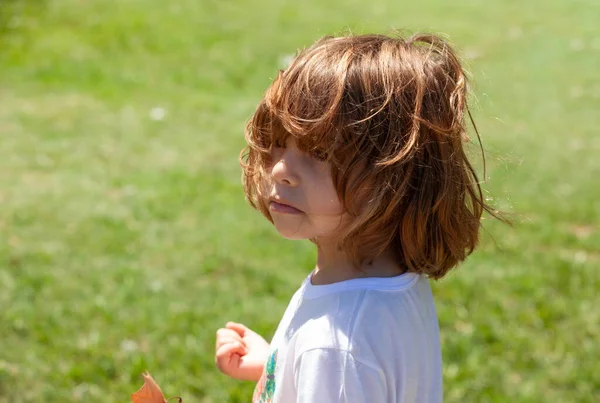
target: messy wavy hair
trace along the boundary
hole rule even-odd
[[[473,122],[467,107],[468,86],[467,77],[455,52],[446,41],[432,34],[416,34],[408,38],[368,35],[323,38],[299,53],[287,68],[279,72],[247,124],[245,133],[247,144],[240,157],[245,192],[250,204],[272,221],[262,189],[273,145],[293,135],[300,149],[309,152],[318,152],[330,161],[333,179],[340,201],[353,219],[341,238],[339,247],[349,255],[358,267],[391,248],[398,264],[410,272],[422,273],[436,279],[440,278],[470,254],[478,243],[481,216],[484,211],[502,219],[485,201],[476,172],[467,158],[463,145],[467,142],[465,115]]]

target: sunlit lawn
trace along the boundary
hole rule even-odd
[[[447,33],[460,49],[473,76],[473,110],[487,151],[488,181],[485,188],[498,207],[514,214],[515,228],[486,220],[481,249],[457,270],[435,285],[443,345],[446,402],[592,402],[600,400],[600,185],[600,157],[598,61],[600,57],[600,4],[596,1],[564,1],[528,2],[495,0],[395,2],[329,1],[88,0],[2,0],[0,7],[0,303],[0,402],[125,402],[141,384],[141,373],[148,368],[168,395],[181,395],[185,402],[249,402],[254,385],[230,380],[219,374],[213,364],[214,331],[227,320],[241,321],[270,337],[292,293],[312,267],[312,244],[285,241],[244,202],[237,156],[243,145],[242,127],[271,79],[291,54],[325,34],[339,32],[388,32],[391,27]]]

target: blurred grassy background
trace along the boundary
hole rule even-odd
[[[462,267],[434,285],[443,341],[446,402],[592,402],[600,400],[600,277],[597,270],[600,262],[600,139],[598,135],[600,34],[598,1],[430,0],[411,2],[336,0],[317,1],[115,0],[1,0],[0,9],[0,402],[125,402],[141,384],[141,372],[148,368],[168,395],[181,395],[185,402],[248,402],[254,385],[231,380],[219,374],[213,364],[214,331],[227,320],[240,320],[270,338],[290,297],[311,268],[315,254],[310,244],[285,241],[244,202],[237,156],[244,144],[242,128],[273,76],[291,54],[325,34],[341,32],[388,32],[392,28],[446,33],[459,48],[473,76],[474,111],[488,156],[488,191],[498,207],[518,214],[514,229],[486,219],[481,248]]]

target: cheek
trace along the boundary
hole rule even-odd
[[[321,194],[322,198],[323,208],[328,209],[326,210],[332,214],[342,214],[344,210],[338,194],[334,187],[333,182],[329,182],[322,190]]]
[[[345,231],[351,221],[350,216],[344,213],[340,213],[338,214],[331,214],[327,216],[322,216],[317,220],[313,221],[313,226],[315,233],[317,237],[326,236],[338,236]]]
[[[337,195],[335,193],[323,199],[323,204],[322,208],[332,215],[341,215],[343,212],[343,207]]]
[[[318,206],[318,208],[327,214],[335,214],[340,215],[343,211],[342,204],[335,188],[334,182],[330,174],[324,175],[320,172],[318,180],[313,183],[311,187],[312,199]]]
[[[316,226],[325,227],[338,226],[340,222],[342,215],[344,215],[344,209],[342,203],[341,203],[337,194],[333,188],[330,189],[318,188],[314,190],[314,197],[312,198],[313,204],[311,208],[312,213],[311,216],[312,221]]]

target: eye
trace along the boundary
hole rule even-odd
[[[328,153],[323,149],[314,149],[311,155],[314,159],[322,162],[326,161],[328,158]]]
[[[272,144],[272,147],[277,148],[285,148],[285,142],[280,139],[275,139]]]

